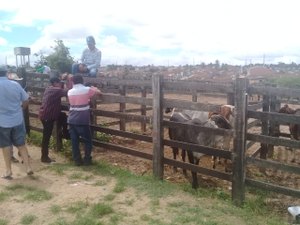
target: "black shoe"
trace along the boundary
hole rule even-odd
[[[92,165],[92,161],[90,160],[86,161],[84,161],[83,164],[85,166],[91,166]]]
[[[74,165],[75,163],[75,166],[82,166],[83,164],[83,162],[81,161],[75,161]]]
[[[11,160],[13,163],[19,163],[19,160],[17,159],[13,156],[12,155]]]
[[[56,162],[55,160],[48,157],[49,158],[43,159],[41,159],[41,162],[45,163],[49,163]]]

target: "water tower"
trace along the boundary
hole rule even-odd
[[[30,65],[30,61],[29,56],[31,52],[30,48],[24,47],[15,47],[14,49],[14,53],[16,57],[16,66],[19,67],[19,66],[22,67],[29,67]],[[20,65],[18,60],[18,59],[20,60]],[[27,57],[27,61],[26,59]]]

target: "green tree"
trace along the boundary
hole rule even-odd
[[[51,47],[54,51],[53,53],[46,57],[45,58],[48,63],[48,64],[52,70],[56,70],[60,72],[60,73],[69,72],[70,74],[72,64],[74,61],[72,56],[70,55],[69,48],[67,48],[64,44],[62,40],[55,40],[56,46],[52,47]]]

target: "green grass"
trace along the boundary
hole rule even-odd
[[[111,205],[109,205],[105,203],[98,203],[91,206],[90,214],[95,218],[96,216],[96,218],[100,218],[106,215],[113,213],[114,211]]]
[[[68,206],[67,210],[66,211],[73,214],[79,213],[83,213],[88,206],[89,206],[87,202],[79,201],[77,202],[75,202]]]
[[[62,210],[61,206],[57,205],[52,205],[50,208],[50,212],[54,215],[55,215],[59,214]]]
[[[23,225],[29,225],[33,223],[37,218],[35,215],[27,214],[29,215],[24,215],[22,218],[20,223]]]
[[[9,221],[8,221],[4,219],[1,219],[0,217],[0,225],[8,225]]]
[[[9,193],[13,193],[14,197],[16,195],[23,197],[23,200],[26,201],[37,202],[49,200],[52,198],[52,194],[44,190],[39,189],[34,187],[22,185],[20,184],[13,184],[15,185],[7,186],[6,189]],[[7,195],[9,195],[8,193]]]

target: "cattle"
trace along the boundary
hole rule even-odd
[[[201,121],[205,121],[213,116],[219,115],[226,119],[226,123],[220,124],[217,126],[220,128],[228,129],[232,129],[234,125],[234,106],[232,105],[221,105],[218,111],[214,112],[199,111],[193,110],[182,110],[175,108],[166,108],[164,113],[168,113],[172,112],[171,117],[176,113],[180,113],[184,118],[189,119],[198,119]],[[230,150],[230,143],[232,138],[231,135],[225,135],[224,138],[223,142],[222,149],[229,150]],[[176,159],[176,157],[179,153],[179,149],[175,147],[172,147],[173,155],[173,159]],[[220,159],[216,157],[213,156],[213,167],[215,170],[217,161],[220,163]],[[171,128],[169,130],[169,136],[171,140],[175,140],[174,138],[174,134],[171,134],[175,131]],[[185,163],[186,154],[185,150],[182,150],[181,153],[182,161],[184,161]],[[227,172],[229,168],[225,167],[225,171]],[[183,171],[184,175],[186,175],[186,171],[184,169]],[[176,169],[178,168],[174,167],[174,171],[178,170]],[[227,164],[226,160],[224,164]]]
[[[202,120],[198,118],[191,118],[190,116],[183,113],[176,113],[176,112],[171,115],[170,121],[188,124],[191,125],[201,125],[196,128],[193,126],[174,128],[169,128],[169,134],[171,139],[173,140],[191,143],[209,147],[220,148],[222,147],[224,138],[222,135],[217,135],[212,132],[205,130],[201,129],[201,126],[206,127],[213,128],[217,128],[221,127],[230,129],[231,127],[227,120],[223,116],[219,115],[213,115],[209,118],[202,118]],[[200,158],[205,155],[202,153],[194,152],[188,149],[186,149],[181,152],[187,152],[188,158],[190,163],[197,165],[199,164]],[[192,171],[192,187],[197,189],[198,185],[197,173]]]
[[[289,124],[290,138],[293,140],[300,140],[300,124]],[[280,108],[278,112],[281,113],[290,114],[300,116],[300,109],[293,109],[288,106],[288,104],[286,104],[281,108]],[[296,162],[296,153],[295,149],[291,149],[293,153],[293,157],[291,161],[292,162]]]

